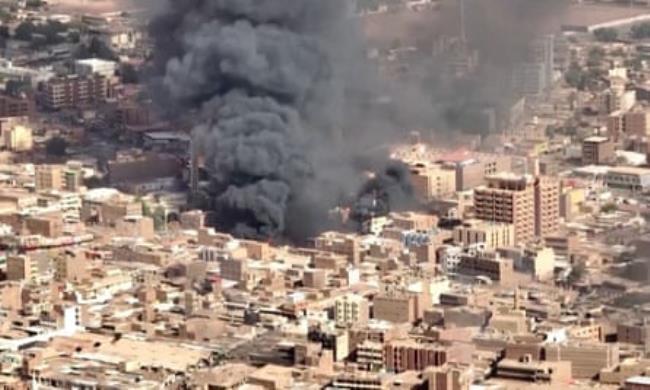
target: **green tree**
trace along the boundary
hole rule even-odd
[[[610,28],[601,28],[594,31],[594,35],[597,40],[601,42],[613,42],[617,40],[618,38],[618,32],[616,29]]]
[[[604,205],[603,205],[600,210],[603,213],[612,213],[616,211],[617,211],[618,207],[613,203],[609,203]]]
[[[38,8],[45,5],[46,3],[45,1],[41,0],[27,0],[26,3],[26,7],[29,8]]]
[[[30,22],[21,22],[16,28],[14,32],[14,38],[18,40],[26,41],[30,41],[35,31],[35,25]]]
[[[594,47],[589,51],[587,61],[587,66],[591,68],[596,67],[600,67],[606,55],[605,50],[599,47]]]
[[[164,228],[166,224],[166,214],[165,210],[162,206],[158,206],[154,211],[152,216],[155,230],[160,230]]]
[[[48,155],[60,157],[65,156],[68,144],[66,140],[61,137],[58,136],[51,138],[47,141],[46,146],[46,152]]]
[[[113,51],[106,43],[97,37],[93,37],[88,44],[81,44],[76,52],[75,57],[79,59],[97,58],[114,61],[118,59],[117,55]]]
[[[631,29],[631,34],[632,38],[637,39],[642,39],[649,38],[650,36],[650,22],[645,22],[633,26]]]
[[[585,75],[580,65],[576,62],[572,62],[569,67],[565,75],[565,79],[568,84],[572,87],[576,88],[580,90],[583,90],[585,86]]]

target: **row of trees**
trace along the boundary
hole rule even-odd
[[[575,62],[571,63],[565,75],[566,82],[571,86],[580,90],[588,90],[596,88],[600,80],[604,75],[601,65],[605,57],[605,51],[601,48],[593,48],[588,55],[586,68]]]
[[[117,60],[117,55],[105,42],[97,37],[92,37],[88,42],[80,43],[80,34],[76,31],[70,31],[68,25],[57,21],[48,21],[47,23],[39,24],[35,24],[31,22],[24,22],[18,25],[14,32],[13,38],[19,40],[29,42],[36,46],[59,44],[68,41],[79,45],[74,57],[79,58],[98,58],[110,60]],[[0,38],[4,37],[9,38],[9,30],[0,28]]]
[[[602,28],[594,31],[594,36],[598,41],[603,42],[614,42],[618,40],[619,36],[619,30],[612,28]],[[634,25],[630,30],[629,36],[633,39],[645,39],[650,38],[650,22],[645,22]]]

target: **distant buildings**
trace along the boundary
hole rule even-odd
[[[616,157],[615,152],[615,145],[608,137],[593,136],[585,139],[582,146],[582,161],[584,165],[606,165],[615,162]]]
[[[0,95],[0,118],[13,117],[19,117],[32,116],[34,113],[34,97],[25,95],[18,96]]]
[[[605,177],[605,183],[608,187],[620,189],[624,189],[634,191],[641,191],[650,188],[650,169],[645,168],[627,167],[616,167],[609,169]]]
[[[49,109],[54,110],[78,108],[84,107],[105,102],[111,93],[111,83],[109,79],[98,74],[87,76],[70,76],[53,79],[47,82],[45,86],[44,105]]]

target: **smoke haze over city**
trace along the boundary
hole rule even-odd
[[[466,3],[467,35],[481,56],[481,68],[477,75],[463,81],[443,79],[440,65],[426,56],[413,66],[420,67],[418,76],[399,81],[383,77],[366,57],[366,44],[359,18],[353,16],[351,2],[341,0],[271,0],[260,2],[237,0],[169,2],[151,26],[156,45],[156,55],[163,106],[171,112],[193,110],[195,114],[193,136],[212,176],[211,196],[218,226],[244,236],[263,237],[282,235],[302,239],[328,227],[327,212],[345,199],[375,186],[364,185],[363,172],[399,171],[398,163],[388,161],[387,146],[403,138],[409,131],[420,128],[442,132],[457,131],[466,126],[473,104],[482,103],[484,93],[499,97],[508,94],[504,71],[515,63],[534,34],[530,20],[541,21],[556,5],[556,1],[540,2],[528,0],[499,0],[484,8],[481,1]],[[397,205],[409,198],[409,176],[405,174],[390,177],[405,181],[379,199]],[[448,4],[442,15],[448,20],[459,20],[457,4]],[[458,26],[442,24],[442,35],[459,35]]]

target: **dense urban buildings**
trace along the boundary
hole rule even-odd
[[[535,1],[358,0],[332,32],[328,26],[336,1],[309,2],[286,11],[287,2],[264,0],[250,9],[236,2],[215,2],[188,17],[180,15],[200,2],[179,5],[173,21],[185,19],[182,34],[142,3],[120,0],[0,1],[2,36],[0,74],[0,389],[228,389],[381,390],[650,389],[650,207],[650,63],[650,6],[642,2],[560,0],[537,7]],[[325,40],[328,53],[319,52],[320,29],[351,42]],[[187,54],[162,64],[166,48]],[[339,143],[323,138],[313,150],[310,137],[327,133]],[[299,18],[314,5],[323,6],[304,23]],[[348,151],[354,151],[354,164],[345,166]],[[341,49],[343,64],[329,61]],[[337,78],[350,69],[354,79]]]

